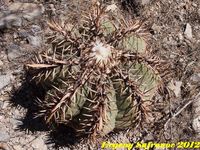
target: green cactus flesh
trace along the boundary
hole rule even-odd
[[[136,52],[141,53],[145,52],[146,48],[146,42],[140,37],[133,36],[129,36],[129,37],[124,38],[121,45],[123,45],[124,48],[130,50],[134,50]]]

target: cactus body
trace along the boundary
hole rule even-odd
[[[47,93],[45,100],[41,100],[40,105],[42,114],[47,123],[51,123],[64,124],[73,128],[76,132],[77,136],[87,135],[96,139],[97,135],[103,136],[116,129],[133,128],[145,113],[146,102],[150,101],[162,84],[162,80],[156,67],[155,66],[159,64],[159,60],[154,60],[147,48],[147,33],[141,21],[125,21],[122,15],[119,11],[115,12],[108,12],[103,6],[96,5],[92,8],[90,13],[83,17],[83,24],[75,26],[69,30],[52,21],[48,24],[54,33],[48,40],[52,46],[49,50],[46,50],[39,53],[33,63],[27,65],[28,70],[31,74],[36,82],[51,88]]]

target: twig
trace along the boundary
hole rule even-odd
[[[189,101],[181,108],[174,114],[173,113],[172,117],[169,117],[169,118],[164,125],[164,129],[166,129],[168,124],[170,121],[170,120],[175,118],[185,109],[194,101],[192,100]]]
[[[173,115],[170,119],[177,117],[186,107],[187,109],[187,106],[191,104],[193,101],[194,100],[191,100],[187,102],[179,111],[174,114]]]

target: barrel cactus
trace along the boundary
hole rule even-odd
[[[159,69],[160,64],[160,60],[156,57],[152,55],[147,43],[149,35],[145,27],[144,21],[131,20],[127,21],[119,10],[112,11],[100,4],[94,4],[88,13],[83,14],[79,24],[74,25],[69,23],[62,25],[54,20],[49,21],[48,25],[52,32],[51,36],[47,37],[47,42],[51,45],[49,49],[37,53],[35,58],[32,63],[26,65],[28,71],[32,78],[36,83],[41,84],[48,89],[44,100],[38,100],[41,109],[37,116],[43,116],[47,124],[61,124],[74,129],[77,137],[87,136],[95,139],[99,136],[103,136],[114,130],[120,130],[134,127],[139,123],[148,118],[149,108],[150,103],[153,97],[156,93],[163,85],[161,73]]]

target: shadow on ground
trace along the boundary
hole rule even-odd
[[[37,102],[37,98],[41,99],[41,100],[45,98],[46,91],[39,85],[34,84],[36,83],[30,82],[30,81],[28,77],[27,76],[25,81],[19,89],[13,91],[10,101],[11,106],[17,108],[23,108],[27,110],[26,114],[22,119],[21,117],[22,124],[18,125],[18,126],[17,130],[22,131],[29,131],[33,133],[39,131],[45,131],[49,134],[47,134],[47,139],[46,144],[53,144],[56,149],[60,147],[67,147],[71,146],[75,144],[80,140],[76,138],[75,138],[73,129],[65,126],[63,125],[53,125],[50,127],[49,125],[45,124],[44,118],[42,117],[35,117],[38,112],[40,111],[40,107],[39,107]]]

